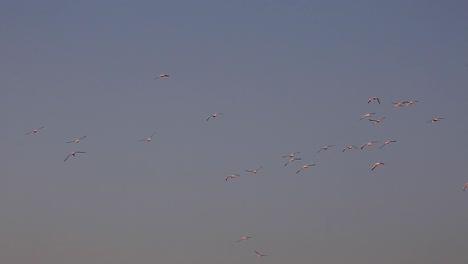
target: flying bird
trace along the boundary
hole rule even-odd
[[[157,76],[153,79],[155,80],[161,78],[166,78],[171,76],[168,74],[161,74]]]
[[[82,137],[71,141],[65,142],[68,143],[78,143],[83,139],[87,137],[85,136]]]
[[[151,136],[145,139],[141,139],[137,141],[144,141],[149,142],[153,139],[152,138],[156,133],[155,131]]]
[[[347,146],[343,148],[342,152],[347,151],[345,150],[350,150],[354,148],[355,149],[357,149],[357,147],[353,146]]]
[[[76,157],[75,156],[76,154],[81,153],[85,153],[87,152],[75,151],[70,153],[69,153],[65,160],[63,161],[66,162],[70,156]]]
[[[247,240],[253,237],[247,236],[242,236],[239,240],[235,241],[238,242]]]
[[[429,123],[434,123],[442,120],[446,118],[440,117],[436,118],[434,118],[426,122]]]
[[[232,175],[228,175],[225,180],[226,181],[228,181],[230,179],[236,179],[234,178],[241,176],[238,174],[230,174]]]
[[[367,113],[363,115],[360,119],[361,120],[367,118],[368,118],[375,114],[374,112],[370,113]]]
[[[468,187],[468,183],[465,183],[463,187],[463,191],[465,191]]]
[[[219,115],[223,115],[223,113],[215,113],[211,115],[207,118],[207,120],[208,122],[210,118],[215,118],[219,116]]]
[[[255,250],[253,251],[255,252],[257,257],[262,257],[267,256],[269,255],[262,254]]]
[[[380,118],[382,119],[367,119],[372,122],[374,123],[372,124],[377,124],[382,122],[385,118],[385,117]]]
[[[317,164],[312,164],[308,165],[305,165],[301,167],[302,168],[295,173],[297,174],[303,170],[308,168],[312,166],[315,166]]]
[[[295,155],[301,153],[299,152],[295,152],[291,153],[282,157],[283,158],[290,158],[290,159],[295,157]]]
[[[336,146],[334,145],[328,145],[326,146],[325,146],[319,149],[317,152],[318,153],[323,150],[325,151],[329,149],[331,147]]]
[[[405,106],[405,103],[407,102],[397,102],[395,103],[396,102],[392,103],[393,105],[393,107],[401,107]]]
[[[387,145],[391,143],[398,142],[395,140],[388,140],[384,142],[384,144],[380,147],[378,148],[380,149]]]
[[[262,168],[260,165],[260,167],[254,170],[246,170],[244,171],[248,172],[252,174],[255,174]]]
[[[417,102],[419,101],[413,100],[409,101],[404,102],[405,106],[410,106],[416,103]]]
[[[385,165],[384,164],[383,162],[377,162],[372,166],[371,171],[372,171],[376,168],[381,165]]]
[[[377,101],[380,105],[380,101],[379,97],[372,97],[368,99],[368,103],[372,102],[373,101]]]
[[[367,143],[362,146],[361,149],[365,148],[363,147],[368,147],[372,145],[373,143],[377,143],[377,141],[371,141]]]
[[[34,134],[38,132],[40,130],[44,128],[45,128],[45,126],[41,126],[43,127],[37,128],[25,134],[26,135],[33,133]]]
[[[302,160],[302,158],[290,158],[287,163],[284,164],[284,166],[288,165],[288,164],[293,162],[297,160]]]

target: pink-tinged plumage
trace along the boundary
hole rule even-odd
[[[85,136],[82,137],[71,141],[65,142],[68,143],[80,143],[81,140],[87,137]]]
[[[413,105],[417,102],[418,102],[420,101],[412,100],[410,101],[408,101],[402,102],[406,105],[404,106],[409,106]]]
[[[248,172],[252,174],[255,174],[262,168],[260,165],[260,167],[254,170],[246,170],[244,171]]]
[[[367,119],[372,122],[374,123],[372,124],[377,124],[382,122],[385,118],[386,117],[383,117],[379,119]]]
[[[468,187],[468,183],[465,183],[463,187],[463,191],[465,191]]]
[[[377,162],[371,167],[371,171],[372,171],[376,168],[381,165],[385,165],[384,164],[383,162]]]
[[[291,153],[287,155],[282,156],[282,158],[290,158],[290,159],[295,157],[295,155],[301,153],[299,152],[294,152],[292,153]]]
[[[152,139],[152,138],[156,133],[155,131],[151,136],[145,139],[141,139],[137,141],[145,141],[149,143]]]
[[[43,127],[37,128],[25,134],[26,135],[33,133],[34,134],[38,133],[39,131],[40,130],[44,128],[45,128],[45,126],[41,126]]]
[[[426,122],[429,123],[433,123],[438,122],[446,118],[440,117],[436,117],[438,118],[434,118]]]
[[[347,146],[343,148],[342,152],[345,152],[347,150],[357,149],[357,147],[355,146]]]
[[[305,165],[301,167],[302,168],[295,173],[297,174],[303,170],[308,168],[312,166],[315,166],[317,164],[312,164],[308,165]]]
[[[368,118],[375,114],[374,112],[370,113],[367,113],[363,115],[360,119],[361,120],[367,118]]]
[[[318,153],[322,151],[322,150],[325,151],[329,149],[331,147],[336,146],[334,145],[329,145],[325,146],[321,148],[316,152]]]
[[[373,143],[377,143],[377,141],[371,141],[367,143],[362,146],[361,147],[362,150],[364,147],[368,147],[372,146]]]
[[[225,180],[226,181],[228,181],[230,179],[236,179],[234,178],[241,176],[238,174],[230,174],[232,175],[228,175]]]
[[[261,257],[268,256],[268,255],[257,252],[259,251],[254,250],[254,252],[255,252],[257,257]]]
[[[380,147],[378,148],[380,149],[387,145],[391,143],[398,142],[395,140],[388,140],[384,142],[384,144]]]
[[[168,74],[161,74],[157,76],[153,79],[155,80],[161,78],[166,78],[171,76]]]
[[[247,236],[243,236],[238,240],[235,242],[239,242],[247,240],[253,237]]]

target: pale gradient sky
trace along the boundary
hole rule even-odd
[[[468,1],[309,1],[305,0],[289,1],[20,1],[0,1],[0,118],[4,125],[0,132],[0,211],[0,262],[7,264],[80,264],[175,263],[232,264],[236,263],[413,264],[468,263],[468,192],[461,191],[468,178]],[[358,118],[369,111],[387,119],[379,125]],[[283,155],[299,150],[303,159],[285,167]],[[360,146],[372,139],[380,142],[367,149],[342,152],[344,145]],[[393,109],[392,101],[419,100],[415,106]],[[75,150],[88,152],[63,162],[69,152]],[[248,175],[244,170],[264,166],[257,175]],[[378,150],[382,141],[394,139],[398,142]],[[301,165],[312,163],[317,165],[295,175]],[[379,96],[383,104],[367,103],[368,97]],[[23,135],[39,126],[47,126],[36,135]],[[219,111],[225,115],[206,122],[207,116]],[[240,178],[225,182],[226,175],[239,172]],[[151,135],[157,132],[150,144],[136,141]],[[168,73],[171,77],[153,81],[155,74]],[[330,144],[337,146],[317,154],[319,147]],[[376,161],[386,162],[371,173],[370,167]],[[432,117],[446,117],[442,122],[427,124]],[[63,143],[85,135],[80,144]],[[254,237],[239,244],[234,241],[245,235]],[[270,256],[256,259],[254,249]]]

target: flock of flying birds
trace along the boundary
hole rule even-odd
[[[294,163],[296,161],[300,161],[303,159],[297,156],[301,152],[294,152],[283,156],[287,161],[284,166]],[[371,117],[377,113],[371,112],[361,116],[360,120],[366,119],[374,124],[378,124],[384,121],[385,117],[377,118],[379,119],[371,119]],[[419,101],[412,100],[411,101],[393,102],[393,107],[405,107],[412,106]],[[82,151],[73,151],[68,154],[64,160],[65,163],[70,157],[74,157],[78,154],[82,154],[87,153]],[[316,165],[317,164],[307,164],[302,166],[295,172],[298,174],[307,169]],[[244,170],[244,171],[253,175],[257,174],[262,169],[262,165],[252,170]],[[217,112],[207,116],[206,121],[216,118],[223,115],[223,113]],[[374,102],[381,104],[380,97],[372,97],[368,99],[368,104]],[[378,167],[386,163],[379,161],[373,164],[370,168],[372,172]],[[379,142],[375,141],[369,141],[360,147],[361,150],[367,147],[370,147],[374,144]],[[238,174],[231,174],[226,177],[225,181],[233,180],[241,176]],[[85,136],[72,140],[64,143],[79,143],[87,137]],[[395,140],[387,140],[378,148],[380,149],[392,143],[398,142]],[[336,145],[327,145],[320,148],[317,152],[326,151],[335,146]],[[426,122],[429,123],[435,123],[445,119],[442,117],[436,117]],[[35,134],[46,127],[42,126],[27,133],[24,135]],[[349,150],[360,149],[353,145],[343,147],[342,152]],[[137,141],[145,141],[149,143],[157,132],[155,132],[145,139],[140,139]],[[160,74],[155,77],[154,80],[171,77],[169,74]],[[252,238],[251,236],[243,236],[235,242],[240,242],[248,240]],[[256,250],[253,250],[257,257],[269,256],[261,253]],[[468,182],[463,185],[463,192],[468,188]]]

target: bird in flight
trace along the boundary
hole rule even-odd
[[[83,139],[87,137],[85,136],[82,137],[71,141],[65,142],[68,143],[78,143]]]
[[[293,162],[297,160],[302,160],[302,158],[290,158],[287,163],[284,164],[284,166],[288,165],[288,164]]]
[[[353,146],[347,146],[343,148],[342,152],[347,151],[345,150],[350,150],[354,148],[355,149],[357,149],[357,147]]]
[[[281,157],[284,158],[290,158],[290,159],[295,157],[295,155],[301,153],[299,152],[294,152],[287,155]]]
[[[45,126],[41,126],[43,127],[37,128],[25,134],[26,135],[33,133],[34,134],[38,132],[40,130],[44,128],[45,128]]]
[[[317,152],[318,153],[323,150],[324,151],[328,150],[329,148],[334,146],[336,145],[328,145],[326,146],[325,146],[319,149]]]
[[[168,74],[161,74],[157,76],[153,79],[155,80],[161,78],[166,78],[171,76]]]
[[[382,119],[367,119],[372,122],[374,123],[372,124],[377,124],[382,122],[385,118],[385,117],[380,118]]]
[[[232,175],[228,175],[225,180],[226,181],[228,181],[230,179],[236,179],[234,178],[241,176],[238,174],[230,174]]]
[[[361,149],[365,148],[363,147],[368,147],[372,145],[373,143],[377,143],[377,141],[371,141],[367,143],[362,146]]]
[[[252,174],[255,174],[262,168],[260,165],[260,167],[254,170],[246,170],[244,171],[248,172]]]
[[[81,153],[85,153],[87,152],[75,151],[70,153],[69,153],[65,160],[63,161],[66,162],[70,156],[76,157],[75,156],[76,154]]]
[[[264,254],[257,252],[259,251],[254,250],[254,252],[255,252],[257,257],[260,257],[269,256]]]
[[[317,164],[312,164],[308,165],[305,165],[301,167],[302,168],[295,173],[297,174],[303,170],[308,168],[312,166],[315,166]]]
[[[372,102],[373,101],[377,101],[380,105],[380,101],[379,97],[372,97],[368,99],[368,103]]]
[[[215,118],[219,116],[219,115],[223,115],[223,113],[215,113],[211,115],[207,118],[207,120],[208,122],[210,118]]]
[[[156,133],[155,131],[151,136],[145,139],[141,139],[137,141],[143,141],[150,142],[152,138]]]
[[[376,168],[381,165],[385,165],[384,164],[383,162],[377,162],[374,164],[373,165],[371,169],[372,171]]]
[[[436,118],[434,118],[426,122],[429,123],[434,123],[442,120],[446,118],[440,117]]]
[[[468,187],[468,183],[465,183],[463,187],[463,191],[465,191]]]
[[[419,102],[415,100],[411,100],[411,101],[402,102],[406,105],[404,106],[410,106],[416,103],[417,102]]]
[[[247,240],[253,237],[247,236],[242,236],[239,240],[235,241],[238,242]]]
[[[393,102],[392,105],[393,103],[393,107],[401,107],[405,106],[405,103],[407,102],[395,102],[397,103]]]
[[[378,148],[380,149],[389,144],[392,143],[396,142],[396,140],[389,140],[385,141],[383,145],[380,147]]]
[[[360,120],[371,117],[371,116],[375,114],[375,112],[371,112],[373,113],[367,113],[363,115],[360,119]]]

